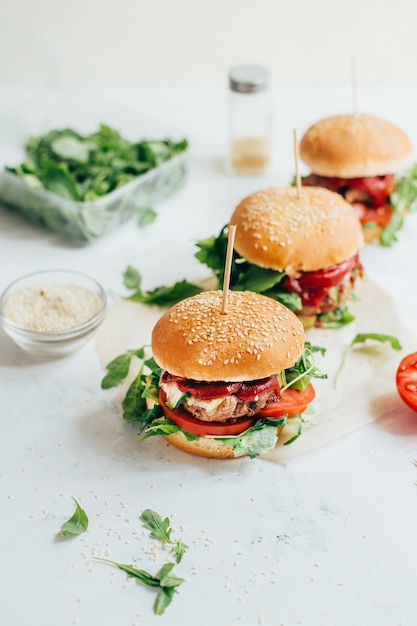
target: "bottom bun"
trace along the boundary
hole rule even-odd
[[[234,449],[213,438],[207,437],[201,437],[195,440],[188,440],[182,432],[177,432],[170,435],[163,435],[166,440],[171,444],[185,452],[202,457],[223,459],[228,458],[238,458],[234,456]]]
[[[239,456],[235,456],[233,448],[212,437],[208,436],[193,440],[189,440],[181,431],[168,435],[163,435],[164,438],[171,444],[185,452],[201,457],[223,459],[233,459],[248,456],[247,454],[240,454]],[[277,434],[279,434],[283,428],[282,426],[277,428]]]
[[[381,236],[382,231],[382,227],[381,227],[377,225],[373,225],[372,227],[367,227],[362,229],[363,233],[364,240],[367,244],[368,243],[372,241],[379,240]]]

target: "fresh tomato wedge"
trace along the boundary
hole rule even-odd
[[[180,407],[176,409],[171,409],[165,404],[166,394],[160,389],[159,400],[165,416],[182,429],[192,434],[200,436],[227,436],[239,434],[249,428],[253,423],[253,418],[242,417],[237,419],[234,423],[212,422],[204,422],[193,417]]]
[[[403,358],[398,367],[396,375],[396,384],[398,392],[403,401],[413,410],[417,411],[417,352],[410,354]]]
[[[289,417],[293,417],[303,412],[315,397],[315,390],[311,383],[310,383],[304,391],[297,390],[292,388],[287,388],[282,394],[277,402],[270,403],[264,408],[259,411],[259,416],[264,417],[279,417],[285,414]]]

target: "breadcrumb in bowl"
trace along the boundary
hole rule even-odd
[[[4,330],[19,347],[32,354],[44,357],[62,357],[74,352],[87,342],[104,319],[107,302],[106,294],[102,286],[94,279],[82,273],[68,270],[46,270],[27,275],[13,282],[3,293],[0,298],[0,321]]]

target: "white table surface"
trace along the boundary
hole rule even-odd
[[[21,352],[2,331],[0,335],[0,396],[1,400],[0,487],[1,623],[10,625],[55,626],[79,625],[122,626],[168,624],[187,626],[293,625],[330,626],[414,626],[417,622],[416,578],[417,552],[417,469],[411,461],[417,454],[417,415],[398,402],[398,409],[389,416],[284,465],[244,458],[226,462],[202,459],[183,453],[156,437],[137,446],[135,426],[123,423],[113,403],[114,392],[100,390],[103,373],[93,340],[75,355],[58,361],[42,361]],[[131,222],[106,238],[86,247],[75,247],[0,210],[0,291],[21,275],[36,270],[61,267],[89,272],[111,293],[126,293],[121,276],[129,263],[141,270],[145,288],[201,275],[201,267],[194,258],[194,241],[218,233],[241,197],[264,186],[288,184],[293,174],[292,128],[302,131],[320,116],[350,110],[349,90],[283,90],[275,92],[274,156],[270,173],[258,178],[230,178],[222,170],[226,133],[226,96],[222,91],[134,87],[116,90],[100,88],[65,92],[0,88],[0,163],[14,163],[19,156],[18,147],[26,134],[54,126],[73,125],[92,131],[100,121],[112,124],[132,137],[188,136],[191,146],[191,164],[188,184],[180,193],[156,207],[159,218],[144,231]],[[168,556],[166,551],[155,552],[138,516],[148,507],[171,519],[175,534],[190,546],[176,572],[187,579],[164,616],[153,615],[154,592],[128,580],[123,572],[91,559],[96,554],[156,572]],[[413,320],[417,320],[417,215],[412,214],[393,248],[367,246],[361,254],[368,276],[391,293]],[[417,147],[417,90],[362,90],[360,108],[386,117],[402,125]],[[73,512],[72,496],[76,497],[91,519],[88,532],[65,542],[57,537],[61,525]]]

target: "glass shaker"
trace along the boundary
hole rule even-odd
[[[268,86],[268,73],[263,67],[250,65],[243,65],[232,68],[229,74],[229,137],[226,167],[228,173],[246,175],[259,175],[265,171],[269,163],[272,125],[272,105],[271,96]]]

